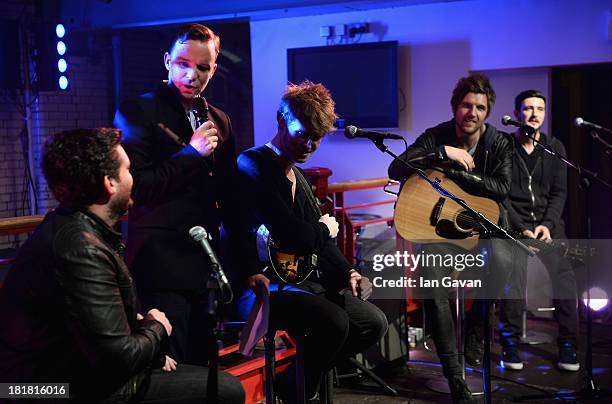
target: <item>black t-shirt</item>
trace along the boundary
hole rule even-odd
[[[543,151],[541,147],[535,147],[531,154],[528,154],[519,142],[516,142],[516,148],[518,149],[519,155],[523,160],[525,162],[528,169],[530,173],[533,173],[534,168],[537,163],[539,157],[542,155]]]

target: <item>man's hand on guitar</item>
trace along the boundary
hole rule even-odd
[[[521,232],[521,233],[523,237],[530,239],[536,239],[535,235],[531,230],[527,229],[526,229]],[[531,250],[532,253],[536,254],[540,252],[540,249],[532,245],[527,245],[528,249]]]
[[[535,238],[542,240],[548,243],[550,243],[552,240],[551,236],[550,231],[547,226],[541,225],[537,225],[539,226],[535,227],[534,232]]]
[[[536,237],[534,233],[530,230],[528,229],[526,229],[522,231],[522,235],[527,238],[530,238],[535,239]]]
[[[351,270],[350,274],[349,285],[351,290],[354,297],[358,297],[362,300],[367,300],[372,294],[373,290],[372,285],[368,278],[363,276],[355,270]]]
[[[460,165],[467,171],[472,171],[475,167],[474,158],[465,150],[450,146],[445,146],[446,154],[449,160],[457,162]]]
[[[198,127],[192,136],[189,143],[201,156],[206,157],[213,153],[217,146],[218,142],[217,129],[214,128],[214,124],[210,121],[208,121]]]
[[[319,222],[320,222],[326,225],[328,229],[330,234],[330,238],[336,238],[337,234],[339,230],[339,226],[334,216],[329,216],[329,214],[326,214],[320,217]]]

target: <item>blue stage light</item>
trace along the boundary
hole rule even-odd
[[[68,79],[64,76],[60,76],[59,81],[59,86],[61,90],[66,90],[68,86]]]
[[[58,38],[63,38],[65,34],[65,27],[62,25],[64,24],[57,24],[56,29],[56,34]]]
[[[67,49],[66,44],[62,41],[58,41],[57,46],[57,51],[60,56],[63,56],[65,53]]]
[[[67,69],[67,63],[65,59],[62,58],[58,60],[58,69],[60,73],[64,73]]]

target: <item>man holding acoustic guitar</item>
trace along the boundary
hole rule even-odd
[[[492,125],[484,123],[495,104],[495,93],[486,76],[475,74],[459,80],[452,94],[451,103],[454,118],[427,130],[399,157],[424,170],[437,169],[444,174],[443,187],[456,182],[459,190],[465,191],[463,198],[470,204],[469,194],[494,200],[493,206],[500,225],[507,226],[506,213],[500,204],[507,196],[511,184],[513,143],[511,137],[498,131]],[[413,206],[402,207],[405,202],[404,193],[412,190],[403,188],[396,209],[396,228],[404,238],[421,242],[420,249],[428,254],[465,254],[467,245],[475,253],[485,242],[469,243],[469,237],[479,237],[477,224],[469,224],[470,217],[460,212],[445,217],[445,210],[457,206],[454,202],[437,194],[429,207]],[[474,399],[463,378],[457,351],[453,317],[449,305],[447,288],[439,287],[431,290],[424,302],[425,311],[432,328],[432,336],[455,403],[472,403]],[[512,270],[512,252],[507,243],[496,243],[489,256],[488,265],[490,273],[489,294],[499,294]],[[477,299],[467,319],[468,327],[466,347],[466,359],[474,364],[481,363],[482,347],[482,313],[487,300]],[[398,161],[394,161],[389,168],[389,178],[405,181],[413,172]],[[439,279],[455,272],[452,268],[422,268],[422,275]],[[411,223],[411,212],[427,211],[426,219],[420,226],[424,231],[418,234],[418,223]],[[414,183],[422,183],[429,189],[429,184],[417,177]],[[397,209],[404,209],[408,218],[398,214]],[[449,242],[466,241],[463,247]],[[441,177],[440,173],[427,172],[431,175]],[[410,183],[414,176],[403,185],[408,188]],[[421,202],[425,197],[415,199]]]
[[[316,395],[322,372],[334,366],[338,360],[359,353],[379,340],[386,333],[387,321],[383,312],[366,300],[372,292],[371,282],[354,269],[334,243],[339,227],[334,217],[320,214],[319,204],[305,175],[296,165],[307,161],[320,145],[324,136],[334,129],[336,114],[330,92],[322,85],[307,81],[297,85],[290,84],[284,92],[276,118],[278,126],[277,132],[270,142],[243,152],[238,158],[239,182],[238,192],[243,200],[248,201],[241,213],[246,231],[253,235],[253,249],[244,253],[254,258],[246,261],[258,263],[255,251],[256,235],[263,235],[265,252],[259,255],[264,263],[243,269],[243,275],[249,288],[239,300],[239,311],[244,315],[250,312],[258,284],[268,285],[270,292],[270,326],[304,338],[305,384],[307,400]],[[290,369],[279,375],[277,389],[280,397],[294,403],[294,379]]]
[[[539,257],[550,275],[554,297],[555,315],[558,325],[559,333],[557,341],[559,349],[559,357],[557,365],[561,370],[578,371],[580,366],[576,356],[577,314],[576,281],[570,262],[560,254],[558,249],[552,248],[553,240],[566,240],[565,227],[562,215],[567,193],[567,168],[565,164],[536,145],[534,141],[521,133],[520,129],[515,132],[516,146],[513,153],[512,183],[506,204],[512,229],[521,234],[524,238],[542,240]],[[500,308],[500,338],[503,348],[501,366],[506,369],[519,370],[523,369],[523,363],[518,353],[525,296],[527,269],[527,255],[518,253],[515,257],[517,268],[513,273]],[[541,132],[546,113],[546,97],[540,91],[526,90],[516,96],[514,115],[521,122],[533,128],[536,141],[549,146],[559,154],[566,156],[566,151],[561,141],[554,137]]]

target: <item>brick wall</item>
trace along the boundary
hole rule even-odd
[[[31,135],[34,153],[34,181],[37,192],[37,214],[43,214],[55,207],[57,203],[48,190],[40,169],[41,147],[47,137],[57,132],[71,129],[110,126],[114,115],[111,41],[110,32],[69,31],[66,38],[68,49],[67,58],[69,69],[70,86],[68,91],[41,91],[32,103]],[[26,185],[26,161],[22,145],[22,131],[25,125],[24,117],[19,105],[23,103],[23,91],[0,90],[0,218],[30,215],[28,192]],[[35,10],[21,1],[8,1],[3,4],[4,18],[32,22]],[[18,247],[27,235],[0,236],[0,250]],[[17,61],[8,61],[8,63],[20,63]],[[48,67],[54,69],[54,65]]]
[[[162,55],[176,26],[152,27],[114,31],[104,30],[91,31],[87,28],[69,28],[66,37],[70,86],[68,91],[41,91],[32,104],[32,138],[34,154],[34,181],[37,192],[37,214],[44,214],[56,206],[56,202],[48,190],[40,169],[41,149],[44,142],[51,134],[69,129],[111,126],[114,114],[116,98],[120,100],[154,89],[167,75],[162,62]],[[252,96],[249,28],[248,23],[222,24],[213,27],[222,37],[222,54],[219,60],[220,67],[206,92],[209,101],[225,110],[231,117],[239,151],[253,146]],[[24,118],[17,104],[23,103],[23,92],[19,90],[12,92],[0,89],[0,218],[26,215],[30,214],[28,191],[26,184],[26,160],[22,151],[21,133],[24,126]],[[27,21],[30,28],[35,29],[36,10],[31,2],[11,0],[3,2],[4,19]],[[27,235],[0,236],[0,250],[16,248],[24,241]],[[113,34],[120,51],[115,53],[119,67],[118,93],[115,99],[115,80],[113,72]],[[34,42],[36,38],[35,32],[28,32]],[[51,64],[50,69],[56,68]]]

